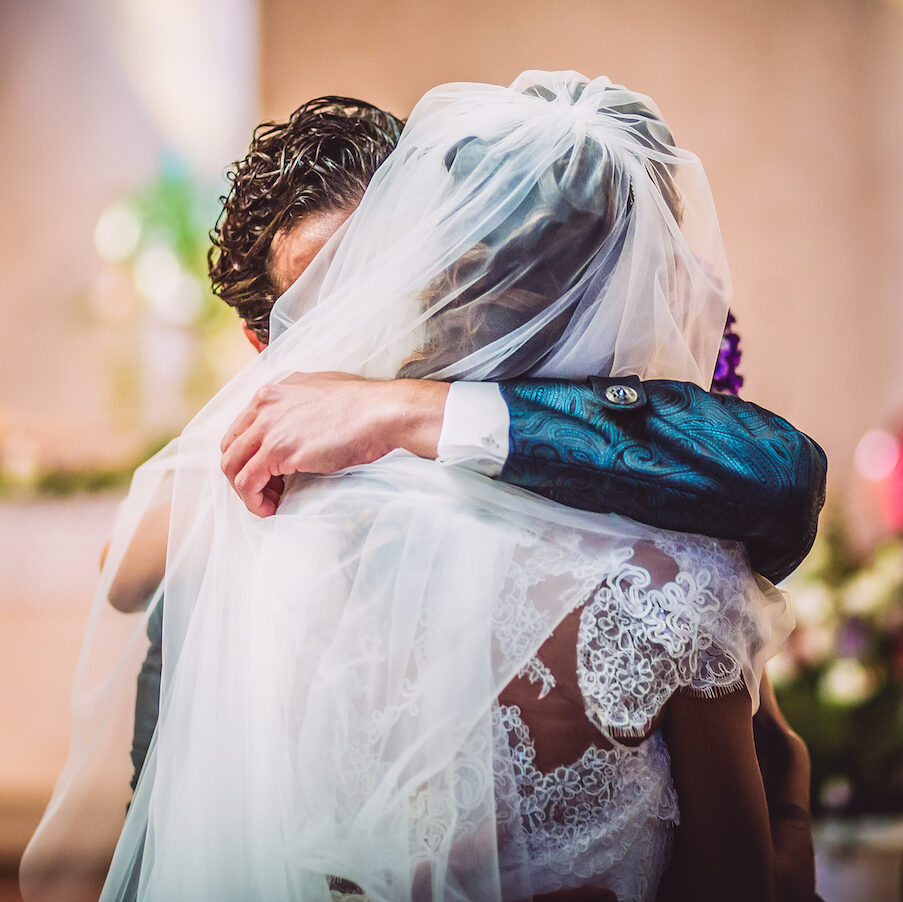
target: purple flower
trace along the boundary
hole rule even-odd
[[[852,617],[840,626],[837,634],[835,648],[838,656],[844,658],[860,658],[865,652],[869,645],[869,636],[867,624],[862,618]]]
[[[741,359],[740,338],[732,329],[735,319],[733,315],[728,313],[712,384],[713,391],[737,395],[744,381],[743,377],[739,375],[736,371]]]

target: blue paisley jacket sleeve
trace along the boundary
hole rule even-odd
[[[814,541],[818,515],[824,500],[827,461],[821,447],[780,417],[734,396],[708,393],[694,384],[665,381],[643,382],[631,377],[618,380],[593,380],[594,386],[551,380],[508,381],[499,384],[510,413],[509,454],[500,478],[566,505],[596,512],[614,512],[660,528],[743,541],[754,568],[775,583],[799,566]],[[605,388],[612,385],[623,396],[609,403]],[[632,387],[624,401],[621,385]]]

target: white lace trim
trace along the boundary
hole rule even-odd
[[[550,691],[557,686],[557,682],[552,671],[541,660],[538,655],[534,655],[518,673],[518,677],[527,678],[531,684],[540,684],[540,691],[538,697],[540,699],[547,697]]]
[[[498,705],[494,711],[497,757],[511,760],[518,799],[523,840],[528,856],[534,894],[588,884],[613,890],[621,900],[646,899],[654,892],[670,852],[671,826],[679,821],[677,798],[670,777],[670,759],[659,733],[634,748],[616,745],[610,749],[588,748],[578,761],[543,774],[535,765],[535,746],[518,707]],[[504,784],[504,768],[498,766],[496,796],[503,800],[511,793]],[[642,855],[642,867],[636,867],[638,853]]]
[[[741,662],[748,661],[762,640],[753,605],[747,595],[749,581],[747,565],[739,549],[713,540],[679,541],[667,536],[655,545],[675,561],[679,569],[672,580],[654,587],[649,572],[641,566],[627,565],[591,595],[581,612],[577,656],[578,681],[589,720],[610,739],[645,736],[671,695],[680,688],[709,697],[739,688],[745,683]]]
[[[630,546],[609,554],[602,560],[583,545],[582,537],[575,533],[564,533],[551,542],[527,530],[521,530],[517,542],[518,554],[511,562],[499,591],[499,601],[493,612],[493,633],[501,655],[510,660],[530,662],[538,645],[536,638],[545,639],[553,631],[549,615],[535,606],[533,599],[544,592],[535,590],[547,583],[554,587],[552,592],[573,609],[583,603],[606,577],[617,574],[633,553]]]

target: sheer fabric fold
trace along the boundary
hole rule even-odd
[[[525,72],[509,87],[450,84],[429,92],[414,109],[396,150],[376,174],[358,210],[273,310],[270,347],[216,396],[170,446],[137,471],[100,583],[74,689],[75,728],[69,760],[22,867],[25,898],[66,898],[84,800],[124,761],[123,792],[127,792],[128,728],[144,625],[114,642],[120,656],[111,666],[108,647],[120,616],[106,609],[110,583],[145,512],[156,504],[171,504],[166,575],[150,606],[165,598],[160,720],[103,889],[104,900],[332,900],[363,891],[369,900],[505,900],[529,898],[533,891],[518,797],[493,758],[493,702],[569,611],[619,580],[640,545],[661,540],[662,533],[625,519],[574,511],[475,474],[450,470],[402,452],[330,477],[292,476],[276,516],[261,521],[247,512],[219,470],[219,441],[257,389],[294,371],[341,370],[375,378],[499,379],[522,375],[575,378],[627,374],[710,383],[727,311],[729,280],[710,192],[699,160],[677,147],[652,101],[602,79],[588,80],[575,73]],[[723,649],[754,695],[765,656],[781,642],[788,626],[782,599],[765,593],[733,557],[752,632]]]

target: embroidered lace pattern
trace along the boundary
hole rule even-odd
[[[670,852],[671,825],[678,822],[677,798],[670,778],[670,759],[659,733],[635,748],[615,745],[613,749],[588,748],[578,761],[545,774],[536,768],[534,744],[517,706],[497,706],[494,712],[497,735],[497,753],[500,761],[510,758],[520,805],[522,827],[529,860],[533,893],[589,884],[614,890],[620,900],[646,899],[654,893],[658,878]],[[497,783],[497,797],[504,799],[508,791]]]
[[[742,688],[745,670],[761,643],[761,614],[749,597],[748,565],[741,546],[695,537],[661,534],[655,541],[656,568],[641,548],[609,564],[607,573],[583,598],[577,648],[578,681],[589,720],[614,743],[610,750],[590,746],[578,761],[545,774],[536,768],[534,743],[517,707],[500,705],[495,712],[497,769],[496,792],[499,808],[505,807],[504,764],[510,758],[520,813],[520,835],[509,823],[508,832],[527,848],[532,892],[539,893],[588,884],[613,890],[621,901],[653,899],[671,853],[672,825],[679,821],[677,800],[670,775],[670,760],[660,732],[652,732],[655,719],[675,690],[711,695]],[[536,654],[520,673],[541,686],[540,699],[555,687],[555,677]],[[626,736],[649,738],[633,749],[617,742]],[[670,571],[668,579],[660,575],[663,560]]]
[[[534,655],[526,665],[519,671],[518,676],[527,678],[532,683],[540,685],[539,699],[545,698],[552,689],[556,687],[557,682],[552,672],[541,660],[538,655]]]
[[[517,550],[499,592],[492,620],[496,656],[502,662],[526,661],[519,672],[536,684],[540,699],[557,688],[554,674],[534,651],[554,625],[536,601],[559,580],[568,586],[570,610],[581,608],[577,650],[578,683],[589,720],[614,743],[609,750],[590,745],[577,761],[545,773],[537,769],[534,742],[517,706],[494,705],[491,735],[477,730],[457,755],[452,785],[425,785],[411,796],[412,841],[423,863],[454,835],[474,835],[493,804],[505,899],[587,885],[613,890],[621,902],[652,900],[670,856],[673,828],[680,819],[668,751],[653,721],[675,690],[714,694],[743,687],[745,667],[760,640],[760,623],[748,596],[748,567],[741,547],[693,537],[662,534],[646,546],[656,560],[646,559],[642,544],[600,554],[576,536],[555,547],[524,532],[517,539]],[[490,754],[492,759],[494,786],[486,786],[473,763]],[[416,704],[413,698],[382,714],[395,720]],[[335,887],[331,898],[361,901],[363,897]],[[624,736],[648,737],[635,748],[618,743]],[[368,772],[375,764],[362,756],[361,769]],[[668,576],[660,575],[664,559]]]
[[[521,658],[538,634],[548,635],[552,626],[547,616],[531,603],[532,589],[565,574],[573,583],[570,592],[570,607],[576,608],[595,592],[603,580],[613,580],[630,568],[631,548],[625,547],[600,555],[585,547],[579,535],[566,533],[557,544],[539,543],[535,535],[523,529],[518,542],[520,553],[511,568],[507,590],[502,593],[501,601],[493,617],[493,626],[501,654],[510,659]],[[518,675],[540,686],[539,699],[545,698],[557,684],[553,673],[535,653],[520,669]]]
[[[648,570],[638,565],[624,567],[589,598],[581,613],[578,646],[578,679],[589,719],[610,739],[645,736],[666,701],[678,689],[709,696],[740,689],[744,681],[741,664],[760,643],[760,626],[747,596],[748,571],[740,549],[713,540],[679,539],[664,535],[656,544],[679,568],[673,578],[655,585]]]

